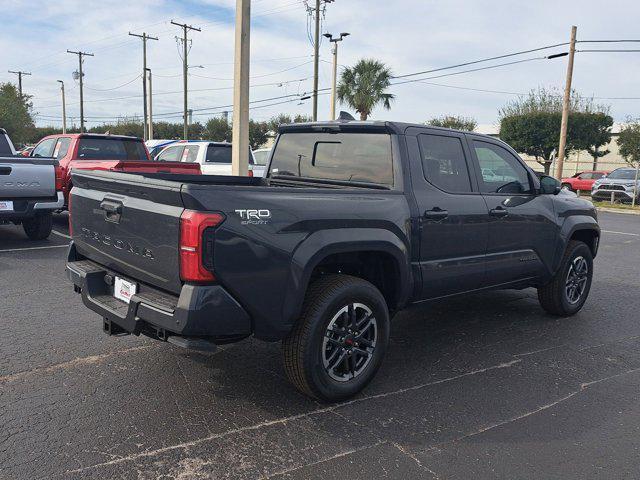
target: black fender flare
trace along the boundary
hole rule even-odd
[[[579,231],[594,231],[599,240],[601,231],[596,219],[587,215],[576,215],[567,217],[561,228],[554,258],[553,269],[553,273],[557,272],[558,269],[566,248],[570,240],[575,233]],[[595,245],[593,253],[595,258],[599,244],[598,240]]]
[[[320,262],[328,256],[339,253],[377,251],[391,255],[395,259],[399,275],[399,292],[398,305],[403,305],[407,303],[411,291],[412,275],[410,266],[408,241],[403,241],[396,235],[388,230],[365,228],[346,228],[344,229],[329,229],[317,231],[307,237],[296,249],[292,259],[283,306],[282,317],[286,325],[292,326],[300,315],[302,308],[306,291],[313,271]]]

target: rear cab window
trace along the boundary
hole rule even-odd
[[[143,142],[137,139],[117,138],[80,137],[79,142],[77,158],[80,160],[117,160],[140,161],[147,161],[148,159],[146,151]]]
[[[336,181],[355,184],[360,183],[392,187],[394,183],[394,176],[391,137],[388,133],[292,133],[281,134],[274,150],[269,176],[273,178]]]

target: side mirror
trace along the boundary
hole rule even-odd
[[[542,175],[540,178],[541,194],[548,194],[557,195],[561,190],[561,184],[558,180],[553,177],[546,175]]]

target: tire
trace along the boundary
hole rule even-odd
[[[23,228],[25,233],[29,239],[34,241],[47,239],[51,233],[53,222],[53,215],[50,213],[43,215],[39,215],[24,221],[23,222]]]
[[[561,188],[565,188],[570,191],[573,192],[574,192],[573,188],[572,188],[571,184],[567,183],[562,183],[561,186]]]
[[[564,254],[560,267],[551,281],[546,285],[538,288],[538,297],[542,308],[551,314],[559,316],[571,316],[581,310],[588,296],[592,282],[593,270],[593,256],[591,250],[585,243],[578,241],[570,241]],[[570,285],[576,286],[575,291]]]
[[[374,285],[359,278],[343,275],[330,275],[319,279],[310,285],[306,294],[301,317],[283,343],[284,368],[287,376],[297,389],[308,396],[327,402],[337,402],[351,397],[359,392],[372,380],[381,364],[389,341],[390,324],[389,313],[384,297]],[[355,313],[356,330],[350,326],[353,318]]]

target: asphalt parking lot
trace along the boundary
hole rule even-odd
[[[0,226],[0,460],[0,479],[79,478],[181,478],[321,478],[548,479],[639,478],[640,465],[640,216],[600,213],[600,222],[604,232],[591,295],[583,311],[573,318],[559,320],[542,313],[533,290],[490,293],[417,307],[395,317],[390,348],[380,373],[363,394],[344,404],[321,405],[299,394],[284,378],[278,345],[249,340],[208,354],[195,353],[138,337],[109,338],[102,333],[100,319],[84,307],[64,276],[66,216],[56,217],[56,233],[47,242],[28,242],[18,227]]]

